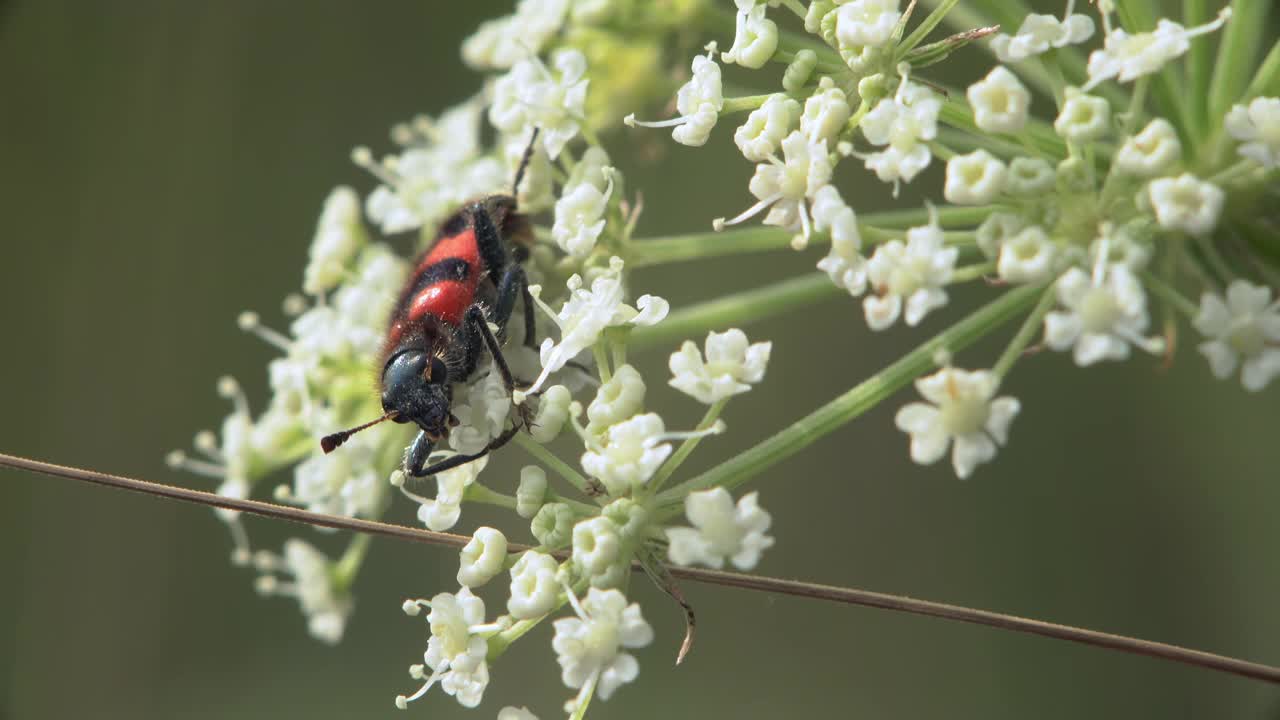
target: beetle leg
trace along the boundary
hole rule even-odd
[[[407,475],[414,477],[422,477],[433,473],[423,471],[423,467],[434,447],[434,443],[426,436],[425,432],[420,431],[417,436],[406,451],[404,463],[404,469]]]
[[[421,477],[430,476],[474,461],[501,447],[511,440],[519,430],[520,425],[514,425],[490,441],[488,445],[477,453],[469,454],[460,454],[452,456],[421,470],[415,477]]]

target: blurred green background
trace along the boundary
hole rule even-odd
[[[456,46],[483,18],[508,11],[506,2],[70,2],[11,0],[0,9],[0,312],[4,320],[0,451],[204,488],[210,484],[166,469],[162,457],[226,415],[213,381],[225,372],[240,377],[261,410],[270,349],[235,329],[236,314],[252,307],[280,327],[280,298],[296,289],[320,202],[334,184],[374,185],[347,160],[353,144],[386,149],[388,127],[418,112],[435,112],[471,93],[480,78],[461,67]],[[891,418],[903,394],[758,481],[778,542],[758,570],[1011,612],[1280,663],[1277,387],[1249,397],[1234,383],[1215,383],[1187,338],[1175,367],[1164,373],[1148,358],[1079,372],[1063,355],[1044,354],[1021,366],[1008,383],[1025,407],[999,460],[961,483],[944,467],[913,466]],[[227,533],[206,509],[0,470],[0,715],[12,718],[256,718],[493,717],[504,704],[527,704],[544,718],[557,717],[566,697],[544,627],[500,661],[480,711],[468,712],[440,693],[398,716],[392,698],[416,686],[405,672],[425,648],[425,625],[400,613],[400,600],[453,587],[457,556],[451,551],[379,541],[359,586],[358,609],[339,648],[311,642],[293,601],[255,597],[249,573],[229,566]],[[682,626],[677,608],[641,581],[634,592],[658,631],[637,683],[592,708],[591,717],[1116,718],[1277,717],[1280,692],[1261,684],[1143,658],[922,618],[688,584],[700,621],[697,645],[683,668],[671,668]],[[844,298],[804,314],[748,327],[751,336],[776,342],[767,383],[731,406],[729,435],[705,444],[691,471],[734,453],[878,369],[944,323],[870,337],[857,302]],[[614,147],[645,150],[616,158],[647,199],[642,235],[709,227],[709,219],[745,208],[750,167],[734,154],[727,122],[704,150],[675,146],[657,131],[607,137]],[[813,267],[813,250],[666,268],[638,276],[637,285],[681,305]],[[650,400],[678,428],[694,422],[696,409],[668,388],[654,387]],[[850,174],[841,187],[859,210],[883,206],[888,193]],[[485,474],[500,487],[526,459],[511,448]],[[253,522],[256,543],[273,548],[295,528]],[[991,61],[972,50],[950,72],[971,77]],[[962,366],[988,364],[998,350],[990,345],[960,356]],[[661,378],[666,354],[653,352],[642,365]],[[467,511],[461,531],[490,517]]]

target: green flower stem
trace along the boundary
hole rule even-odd
[[[902,60],[908,53],[923,41],[925,37],[937,27],[951,10],[958,4],[959,0],[940,0],[930,13],[920,23],[895,49],[895,63]]]
[[[344,590],[350,588],[355,580],[366,556],[372,539],[371,535],[360,534],[353,537],[342,556],[333,567],[331,572],[335,586]]]
[[[630,246],[627,261],[627,268],[639,268],[692,260],[708,259],[730,255],[790,249],[793,232],[770,226],[751,226],[717,232],[711,231],[635,240]],[[928,209],[920,208],[859,214],[859,228],[865,240],[875,241],[880,228],[899,230],[930,223]],[[937,206],[938,222],[943,227],[972,227],[982,222],[991,212],[989,207]],[[826,233],[813,233],[811,240],[814,244],[830,241]],[[899,237],[901,233],[895,233],[887,239]]]
[[[1209,182],[1215,185],[1220,186],[1230,183],[1260,168],[1257,163],[1251,159],[1247,158],[1243,158],[1232,165],[1216,173],[1209,178]]]
[[[782,5],[802,20],[807,16],[807,10],[804,5],[799,2],[799,0],[782,0]]]
[[[904,231],[900,229],[888,229],[860,223],[859,226],[859,235],[864,242],[874,245],[879,244],[904,237]]]
[[[585,494],[589,494],[589,484],[586,478],[557,456],[525,433],[517,433],[513,440],[515,444],[522,448],[537,460],[560,475],[577,489]]]
[[[653,326],[636,328],[633,332],[631,348],[649,348],[668,345],[716,329],[754,322],[784,314],[793,310],[847,294],[835,286],[825,274],[813,273],[751,290],[696,304],[670,314],[664,321]]]
[[[1196,318],[1200,312],[1197,305],[1186,297],[1178,290],[1154,273],[1148,271],[1141,274],[1143,283],[1150,291],[1165,302],[1167,306],[1171,307],[1190,319]]]
[[[1280,41],[1276,41],[1262,62],[1250,83],[1242,99],[1246,100],[1261,96],[1273,96],[1280,95]]]
[[[1147,92],[1151,84],[1151,76],[1143,76],[1135,80],[1131,99],[1124,116],[1122,133],[1126,136],[1133,135],[1144,113],[1145,103]],[[1188,130],[1187,135],[1189,135],[1189,128],[1183,128]]]
[[[1187,71],[1187,90],[1189,97],[1203,99],[1208,96],[1209,80],[1212,70],[1211,46],[1209,42],[1196,42],[1192,41],[1184,61]],[[1208,123],[1207,104],[1203,102],[1194,102],[1189,104],[1186,118],[1189,124],[1187,133],[1194,143],[1200,142],[1206,134]],[[1182,20],[1187,27],[1193,27],[1207,22],[1210,16],[1207,0],[1182,0]]]
[[[611,360],[615,369],[620,368],[626,364],[627,351],[625,339],[621,339],[614,337],[609,337],[609,343]],[[608,336],[608,330],[605,335]]]
[[[781,461],[790,457],[864,413],[904,387],[933,366],[935,356],[941,350],[954,353],[965,348],[1023,312],[1036,299],[1041,287],[1025,286],[1007,291],[985,306],[918,347],[886,368],[761,443],[712,469],[658,495],[661,504],[677,504],[661,515],[668,517],[681,513],[680,501],[691,492],[719,486],[732,490]]]
[[[593,357],[596,363],[600,378],[602,383],[608,383],[611,379],[612,375],[609,365],[609,356],[608,349],[603,341],[597,341],[592,347]]]
[[[990,149],[1001,149],[1003,154],[1013,155],[1020,154],[1022,147],[1018,140],[1000,138],[977,127],[972,110],[964,99],[965,93],[958,89],[948,88],[949,95],[939,114],[939,119],[944,123],[978,137],[969,143],[991,143]],[[1050,125],[1032,118],[1025,125],[1019,139],[1031,142],[1039,155],[1059,160],[1066,157],[1067,153],[1066,143],[1055,133]]]
[[[510,510],[516,510],[516,497],[492,490],[477,482],[467,487],[464,493],[464,500],[467,501],[498,506]]]
[[[517,499],[513,496],[493,490],[479,483],[474,483],[466,489],[463,500],[492,505],[514,511],[517,506]],[[548,489],[547,494],[547,501],[567,504],[581,514],[591,516],[599,513],[598,506],[567,498]]]
[[[601,674],[597,672],[592,674],[587,685],[580,694],[581,700],[574,709],[573,713],[568,720],[583,720],[592,699]]]
[[[993,373],[1001,380],[1006,377],[1009,371],[1025,350],[1041,326],[1043,319],[1053,306],[1056,295],[1052,282],[1043,290],[1040,300],[1032,311],[1026,318],[1011,342],[999,358],[993,368]]]
[[[676,451],[661,467],[649,483],[646,492],[649,496],[657,494],[666,482],[694,450],[703,438],[699,437],[686,438]],[[717,420],[730,399],[726,398],[712,404],[696,427],[696,431],[704,431],[710,428]]]
[[[721,109],[720,114],[722,115],[734,113],[751,111],[756,109],[763,105],[765,101],[776,93],[761,94],[726,98]]]
[[[1208,114],[1215,124],[1219,123],[1233,102],[1240,97],[1245,89],[1250,67],[1254,60],[1267,26],[1265,19],[1273,0],[1233,0],[1232,5],[1233,15],[1223,28],[1209,91]]]
[[[1237,274],[1218,250],[1211,237],[1204,237],[1196,238],[1196,244],[1205,257],[1214,273],[1215,272],[1224,285],[1229,283]]]
[[[955,269],[952,274],[951,283],[963,283],[978,279],[991,274],[996,268],[996,261],[990,261]]]
[[[633,241],[627,261],[627,267],[634,268],[735,254],[784,249],[789,248],[793,233],[776,227],[766,226],[751,226],[718,232],[704,232]]]
[[[942,140],[936,140],[928,143],[930,150],[940,159],[945,162],[948,162],[958,154],[953,150]]]

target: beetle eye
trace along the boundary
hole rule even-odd
[[[436,384],[444,384],[448,382],[448,372],[447,367],[438,357],[432,357],[423,377],[429,382]]]

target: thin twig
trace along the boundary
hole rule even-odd
[[[1280,685],[1280,668],[1168,644],[988,611],[875,592],[776,578],[694,568],[670,567],[669,572],[675,577],[739,588],[805,597],[958,621],[1063,640],[1181,663]],[[379,535],[422,543],[461,548],[470,541],[468,537],[367,520],[315,513],[296,508],[258,501],[230,498],[206,492],[47,463],[0,453],[0,467],[8,467],[152,495],[301,523]],[[526,546],[511,544],[508,550],[515,552],[525,550]]]

